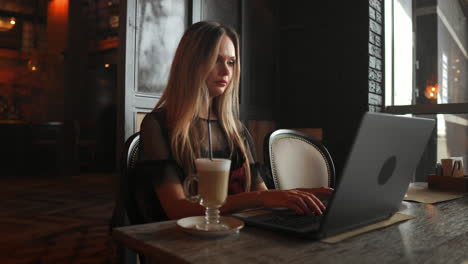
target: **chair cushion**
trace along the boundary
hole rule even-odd
[[[329,169],[325,158],[318,148],[304,140],[294,137],[280,137],[272,145],[271,149],[272,159],[272,173],[278,189],[309,188],[316,188],[329,185]]]

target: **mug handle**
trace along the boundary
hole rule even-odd
[[[193,182],[199,182],[198,177],[198,176],[194,174],[189,176],[184,180],[183,188],[186,198],[189,202],[196,203],[200,201],[200,196],[199,194],[193,195],[190,192],[190,187],[192,186]]]
[[[457,161],[454,161],[452,172],[452,176],[454,177],[458,177],[463,176],[461,172],[462,169],[461,162],[460,160],[455,160]]]

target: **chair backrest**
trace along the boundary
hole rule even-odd
[[[119,193],[117,197],[116,203],[110,224],[110,228],[130,225],[139,223],[141,217],[138,212],[137,205],[134,196],[134,181],[133,179],[135,166],[138,158],[140,143],[140,133],[138,132],[128,138],[125,143],[121,158],[121,164],[119,188]],[[121,245],[117,247],[118,263],[134,264],[138,263],[137,258],[139,258],[139,264],[146,264],[144,256],[139,256],[133,251]]]
[[[331,157],[328,151],[322,143],[304,134],[297,131],[285,129],[281,129],[272,132],[265,137],[264,146],[264,152],[265,164],[269,165],[274,183],[276,189],[313,188],[324,186],[334,187],[335,183],[335,168]]]
[[[141,218],[139,215],[134,195],[134,182],[132,178],[135,165],[138,160],[139,149],[140,145],[140,133],[138,132],[131,136],[126,140],[123,152],[121,166],[121,178],[120,182],[121,186],[120,191],[122,196],[125,209],[127,215],[131,225],[139,222]]]
[[[129,169],[133,169],[138,159],[139,147],[140,139],[140,135],[139,131],[128,138],[125,145],[125,154],[126,161],[125,165],[127,170]]]

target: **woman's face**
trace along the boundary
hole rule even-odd
[[[236,57],[234,45],[230,38],[228,36],[224,35],[221,39],[218,51],[216,62],[212,67],[206,79],[206,84],[208,88],[210,96],[213,97],[223,94],[226,89],[230,83],[232,78],[233,72],[236,62]]]

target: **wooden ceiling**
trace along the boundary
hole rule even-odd
[[[32,21],[36,23],[45,23],[46,18],[47,14],[47,8],[48,0],[0,0],[0,17],[13,17],[17,19],[22,19]]]
[[[4,0],[0,1],[0,10],[4,12],[19,13],[24,14],[28,14],[32,15],[34,12],[37,0]]]

